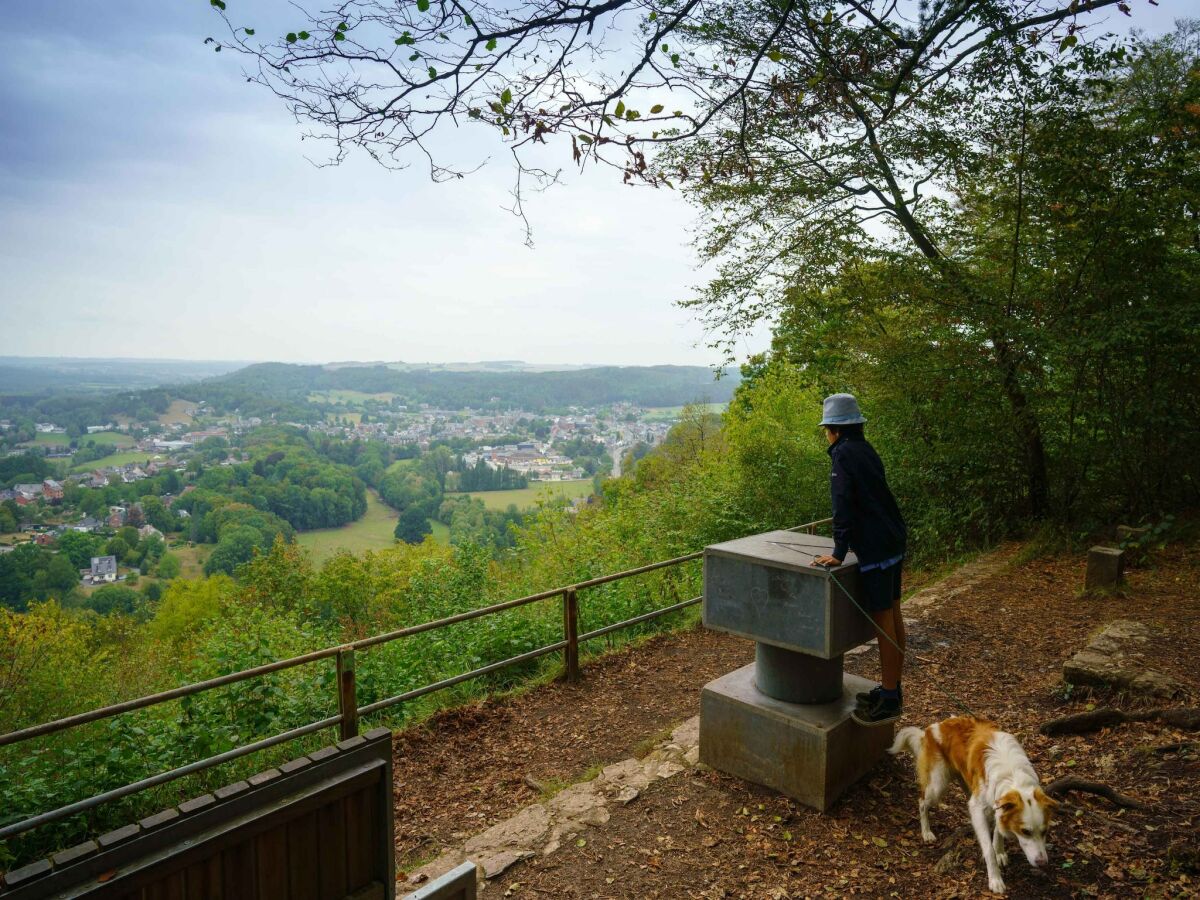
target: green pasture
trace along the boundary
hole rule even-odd
[[[117,432],[98,432],[98,433],[81,436],[78,443],[85,446],[90,442],[94,441],[96,445],[111,445],[119,447],[132,447],[135,443],[134,439],[128,435]]]
[[[676,406],[672,407],[647,407],[643,419],[650,422],[659,421],[663,422],[678,421],[682,416],[685,406]],[[705,404],[694,404],[707,412],[716,414],[725,413],[728,403],[707,403]]]
[[[395,546],[394,531],[399,514],[383,502],[373,490],[367,490],[367,510],[363,517],[342,527],[301,532],[296,535],[297,543],[309,551],[315,564],[319,565],[331,557],[339,550],[346,550],[356,555],[369,551],[377,551]],[[449,544],[449,528],[438,521],[431,521],[434,539],[442,543]]]
[[[592,493],[593,483],[591,479],[583,479],[563,482],[532,482],[528,488],[508,490],[468,492],[469,496],[483,500],[487,509],[504,510],[511,504],[515,504],[519,509],[528,509],[541,502],[557,498],[571,499],[588,496]],[[447,497],[459,495],[454,493],[447,493]]]
[[[74,472],[89,471],[108,467],[125,465],[131,463],[144,463],[154,458],[156,454],[145,451],[126,451],[116,453],[99,460],[92,460],[72,466],[70,471]]]
[[[375,400],[390,403],[396,395],[390,392],[370,393],[346,389],[327,389],[329,390],[315,391],[310,393],[308,398],[310,402],[329,402],[350,405],[363,403],[369,400]]]
[[[193,424],[194,419],[185,412],[186,409],[191,408],[195,405],[193,401],[181,399],[171,400],[166,412],[158,416],[159,422],[164,425],[179,424],[188,425]]]

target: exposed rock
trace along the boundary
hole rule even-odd
[[[516,815],[493,826],[468,840],[463,848],[467,856],[482,856],[486,851],[502,848],[524,849],[537,846],[550,827],[550,817],[547,807],[541,804],[534,804],[524,809]]]
[[[501,874],[518,861],[528,858],[534,855],[533,851],[525,850],[506,850],[491,855],[485,856],[478,860],[477,864],[485,879],[492,879]]]
[[[481,879],[493,879],[519,861],[536,855],[553,853],[567,840],[576,838],[587,829],[604,825],[610,818],[610,805],[631,803],[651,782],[671,777],[698,763],[699,718],[693,717],[676,728],[668,739],[657,744],[643,759],[629,758],[605,767],[595,779],[568,787],[545,802],[532,804],[513,816],[468,839],[463,846],[446,852],[411,875],[406,886],[412,889],[451,870],[468,858],[476,861]]]
[[[1131,620],[1116,620],[1097,633],[1085,648],[1077,652],[1063,667],[1063,679],[1073,685],[1111,688],[1161,698],[1169,698],[1184,692],[1184,686],[1176,680],[1145,666],[1142,652],[1151,639],[1150,629],[1142,623]]]

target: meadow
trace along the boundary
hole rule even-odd
[[[321,529],[297,533],[296,540],[298,544],[308,550],[314,563],[319,565],[342,549],[357,555],[369,550],[373,551],[395,546],[394,534],[398,513],[382,502],[375,490],[367,489],[367,512],[359,519],[338,528]]]
[[[646,409],[645,421],[652,422],[672,422],[680,420],[686,407],[680,406],[672,407],[650,407]],[[724,413],[728,407],[728,403],[703,403],[692,405],[709,413],[718,414]]]
[[[374,490],[367,489],[367,510],[363,517],[339,528],[321,529],[297,533],[296,540],[299,545],[309,551],[314,564],[319,565],[343,549],[357,555],[367,551],[375,551],[395,546],[394,531],[399,514],[382,501]],[[441,522],[431,520],[433,537],[439,543],[449,545],[449,528]]]
[[[532,482],[528,488],[507,490],[467,492],[468,496],[482,500],[488,509],[497,510],[505,510],[511,504],[522,510],[531,508],[544,501],[557,498],[573,499],[579,497],[587,497],[592,493],[593,483],[591,479],[583,479],[561,482]],[[447,497],[462,496],[458,493],[447,493]]]
[[[145,463],[157,455],[146,451],[124,451],[110,455],[98,460],[93,460],[71,466],[70,472],[79,472],[125,465],[131,463]]]
[[[134,439],[128,435],[117,432],[100,432],[83,436],[79,440],[80,445],[85,445],[90,442],[95,442],[96,445],[111,445],[124,448],[131,447],[135,444]]]
[[[315,391],[310,393],[308,398],[310,402],[328,402],[348,404],[362,403],[368,400],[373,400],[391,403],[396,395],[390,392],[374,393],[369,393],[348,389],[327,389],[329,390]]]
[[[194,402],[182,399],[176,399],[171,401],[166,412],[159,415],[158,419],[161,424],[166,425],[176,424],[191,425],[195,420],[184,411],[195,406]]]

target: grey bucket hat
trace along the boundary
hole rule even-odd
[[[867,421],[860,411],[856,398],[852,394],[840,393],[829,396],[825,399],[823,405],[823,416],[820,425],[825,426],[830,425],[835,426],[844,425],[861,424]]]

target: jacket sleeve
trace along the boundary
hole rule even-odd
[[[841,454],[835,452],[832,456],[831,490],[834,548],[831,554],[839,560],[845,560],[848,553],[851,527],[851,500],[853,492],[853,483]]]

